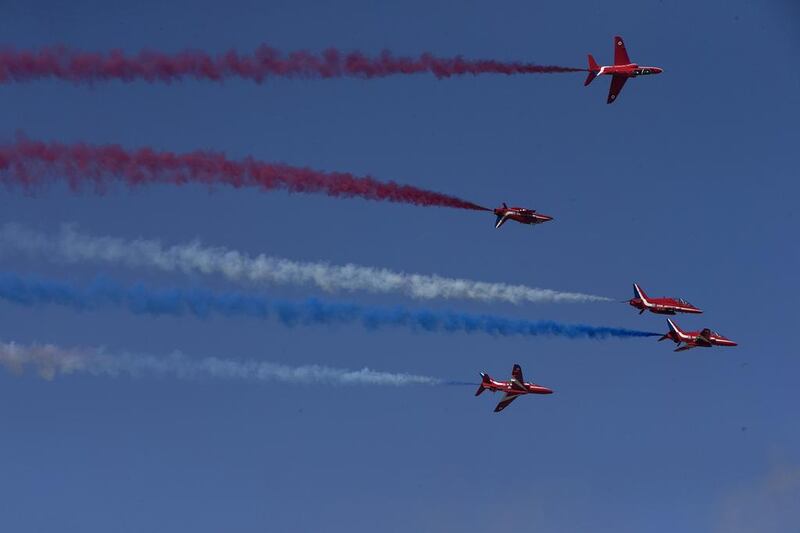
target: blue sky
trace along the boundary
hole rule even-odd
[[[253,318],[140,317],[119,309],[80,313],[66,308],[0,305],[3,341],[106,347],[109,351],[264,359],[289,365],[320,364],[473,380],[481,370],[503,378],[519,362],[527,377],[556,390],[556,395],[520,399],[500,416],[491,413],[496,399],[472,397],[472,387],[419,388],[343,387],[71,376],[49,381],[0,371],[0,493],[4,531],[153,531],[471,531],[507,526],[558,532],[793,531],[800,485],[796,331],[798,282],[797,153],[800,98],[798,7],[789,1],[629,1],[614,2],[402,2],[144,2],[114,6],[106,2],[18,2],[0,7],[1,41],[22,49],[63,42],[79,48],[250,50],[265,42],[282,49],[338,47],[369,52],[432,53],[583,66],[587,52],[610,63],[613,34],[624,35],[632,60],[666,69],[661,76],[631,80],[615,105],[606,106],[607,78],[583,88],[583,74],[438,79],[425,75],[374,80],[276,80],[260,85],[247,82],[153,84],[108,82],[89,87],[50,81],[0,85],[2,139],[22,130],[32,138],[156,147],[179,151],[213,147],[230,155],[366,174],[454,194],[483,204],[520,203],[556,217],[537,229],[509,224],[495,232],[490,214],[248,190],[158,187],[75,195],[57,186],[32,197],[10,187],[0,191],[0,219],[51,233],[69,221],[88,232],[177,243],[199,238],[208,244],[302,260],[326,260],[628,298],[634,280],[654,295],[681,295],[706,310],[703,316],[678,318],[687,327],[710,326],[739,342],[738,348],[675,352],[652,339],[586,341],[414,333],[398,329],[370,332],[355,326],[292,329]],[[429,307],[661,331],[666,321],[615,303],[509,305],[435,301]],[[84,265],[61,265],[3,253],[3,270],[85,283],[99,274],[155,286],[233,288],[223,279]],[[340,298],[376,305],[424,305],[401,296],[354,294]],[[276,298],[320,296],[313,288],[278,287],[259,291]]]

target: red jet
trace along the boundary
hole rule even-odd
[[[518,207],[508,207],[504,202],[502,206],[497,208],[493,211],[497,218],[495,228],[499,228],[509,219],[524,224],[534,225],[553,220],[553,217],[538,213],[534,210]]]
[[[497,381],[493,379],[486,373],[480,373],[482,380],[474,396],[479,396],[484,390],[499,391],[505,392],[505,396],[497,405],[493,412],[500,412],[515,400],[519,396],[529,394],[551,394],[554,392],[550,389],[530,382],[524,382],[522,371],[520,365],[514,364],[512,371],[512,379],[508,381]]]
[[[683,351],[698,347],[729,346],[737,346],[736,342],[730,340],[716,332],[706,328],[700,331],[683,332],[677,325],[673,323],[671,319],[667,319],[669,325],[670,331],[658,340],[661,341],[669,339],[680,346],[673,351]],[[684,346],[679,345],[684,342]]]
[[[640,315],[648,309],[651,313],[670,315],[674,315],[677,313],[686,313],[701,314],[703,311],[696,307],[685,300],[664,297],[660,298],[649,298],[637,283],[633,285],[634,293],[634,297],[626,303],[640,310]]]
[[[614,102],[628,79],[642,75],[661,74],[663,69],[656,67],[639,66],[639,65],[630,61],[623,41],[620,36],[615,36],[614,41],[614,65],[608,66],[599,66],[594,59],[592,55],[588,55],[589,72],[584,85],[587,86],[599,75],[612,75],[607,104]]]

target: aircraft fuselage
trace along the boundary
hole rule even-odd
[[[668,332],[661,337],[659,341],[666,340],[670,340],[680,346],[674,351],[682,351],[698,347],[708,347],[718,346],[733,347],[739,344],[718,333],[708,328],[698,331],[682,331],[671,319],[667,319],[670,328]],[[684,346],[679,345],[684,344]]]
[[[527,382],[521,384],[525,390],[521,390],[513,381],[498,381],[490,378],[488,382],[483,384],[484,388],[493,391],[498,391],[510,394],[552,394],[553,390],[543,386]]]
[[[601,66],[597,75],[618,75],[628,77],[635,77],[643,75],[649,75],[660,74],[664,70],[658,67],[644,66],[640,66],[634,63],[630,64]]]
[[[712,334],[703,335],[701,331],[680,332],[682,333],[670,332],[664,335],[666,338],[671,340],[676,343],[684,343],[693,344],[699,347],[726,346],[736,346],[739,344],[720,335]]]
[[[654,298],[648,297],[639,285],[634,282],[634,297],[628,301],[629,305],[640,310],[640,314],[647,311],[657,314],[670,315],[674,315],[677,313],[684,313],[701,314],[702,310],[682,299],[664,297],[658,298]]]
[[[553,220],[553,217],[539,213],[533,210],[517,207],[507,207],[504,203],[503,206],[492,210],[497,218],[495,228],[498,228],[509,219],[523,224],[534,225],[539,224]]]
[[[632,298],[628,303],[632,306],[642,311],[646,310],[655,314],[674,315],[679,312],[682,313],[703,314],[701,310],[689,305],[679,303],[678,301],[668,298],[648,298],[645,302],[640,298]]]

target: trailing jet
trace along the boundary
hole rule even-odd
[[[513,220],[520,223],[534,225],[543,223],[552,220],[554,217],[538,213],[534,210],[518,207],[508,207],[504,202],[501,207],[495,208],[493,212],[497,216],[496,221],[495,228],[499,228],[509,219]]]
[[[639,66],[639,65],[630,61],[623,41],[620,36],[615,36],[614,41],[614,65],[604,66],[599,66],[596,62],[592,55],[588,55],[589,72],[584,85],[587,86],[599,75],[611,75],[612,77],[607,102],[609,104],[615,101],[627,80],[631,78],[643,75],[659,74],[663,72],[663,69],[656,67]]]
[[[514,364],[512,371],[512,379],[508,381],[499,381],[492,379],[487,373],[480,373],[482,380],[474,396],[479,396],[484,390],[499,391],[505,392],[505,394],[494,410],[494,412],[500,412],[521,395],[532,394],[552,394],[553,390],[530,382],[524,382],[522,371],[520,365]]]
[[[634,297],[626,302],[632,306],[640,310],[640,315],[646,311],[658,314],[674,315],[677,313],[686,313],[701,314],[703,311],[696,307],[685,300],[665,297],[659,298],[652,298],[648,297],[638,284],[633,283]]]
[[[729,346],[737,346],[737,343],[707,328],[700,331],[683,332],[671,319],[666,319],[669,325],[670,331],[659,339],[660,342],[668,338],[680,346],[673,351],[683,351],[698,347]],[[681,346],[682,342],[685,345]]]

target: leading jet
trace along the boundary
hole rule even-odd
[[[553,217],[539,213],[534,210],[518,207],[508,207],[504,201],[501,207],[495,208],[493,211],[496,216],[495,229],[499,228],[509,219],[523,224],[536,225],[553,220]]]
[[[701,314],[703,311],[696,307],[685,300],[680,298],[670,298],[666,297],[656,298],[648,297],[638,284],[633,283],[634,294],[634,298],[626,301],[630,305],[640,310],[639,314],[649,311],[656,314],[674,315],[677,313],[686,313]]]
[[[485,390],[498,391],[505,392],[504,396],[494,409],[494,412],[499,412],[503,410],[515,400],[518,396],[529,394],[552,394],[554,390],[529,382],[525,382],[520,365],[514,364],[512,371],[512,379],[505,381],[499,381],[492,379],[487,373],[481,373],[481,382],[474,396],[478,396]]]
[[[659,341],[670,339],[678,345],[674,352],[684,351],[698,347],[729,346],[737,346],[737,343],[725,337],[718,333],[707,328],[700,331],[694,331],[684,332],[670,319],[666,319],[669,325],[670,331],[661,337]]]
[[[591,54],[588,55],[589,73],[583,85],[588,86],[597,76],[604,75],[608,75],[612,76],[607,102],[609,104],[613,103],[618,96],[627,80],[631,78],[643,75],[651,75],[663,73],[663,69],[656,67],[641,66],[630,61],[623,39],[619,36],[614,36],[614,65],[603,66],[599,66]]]

